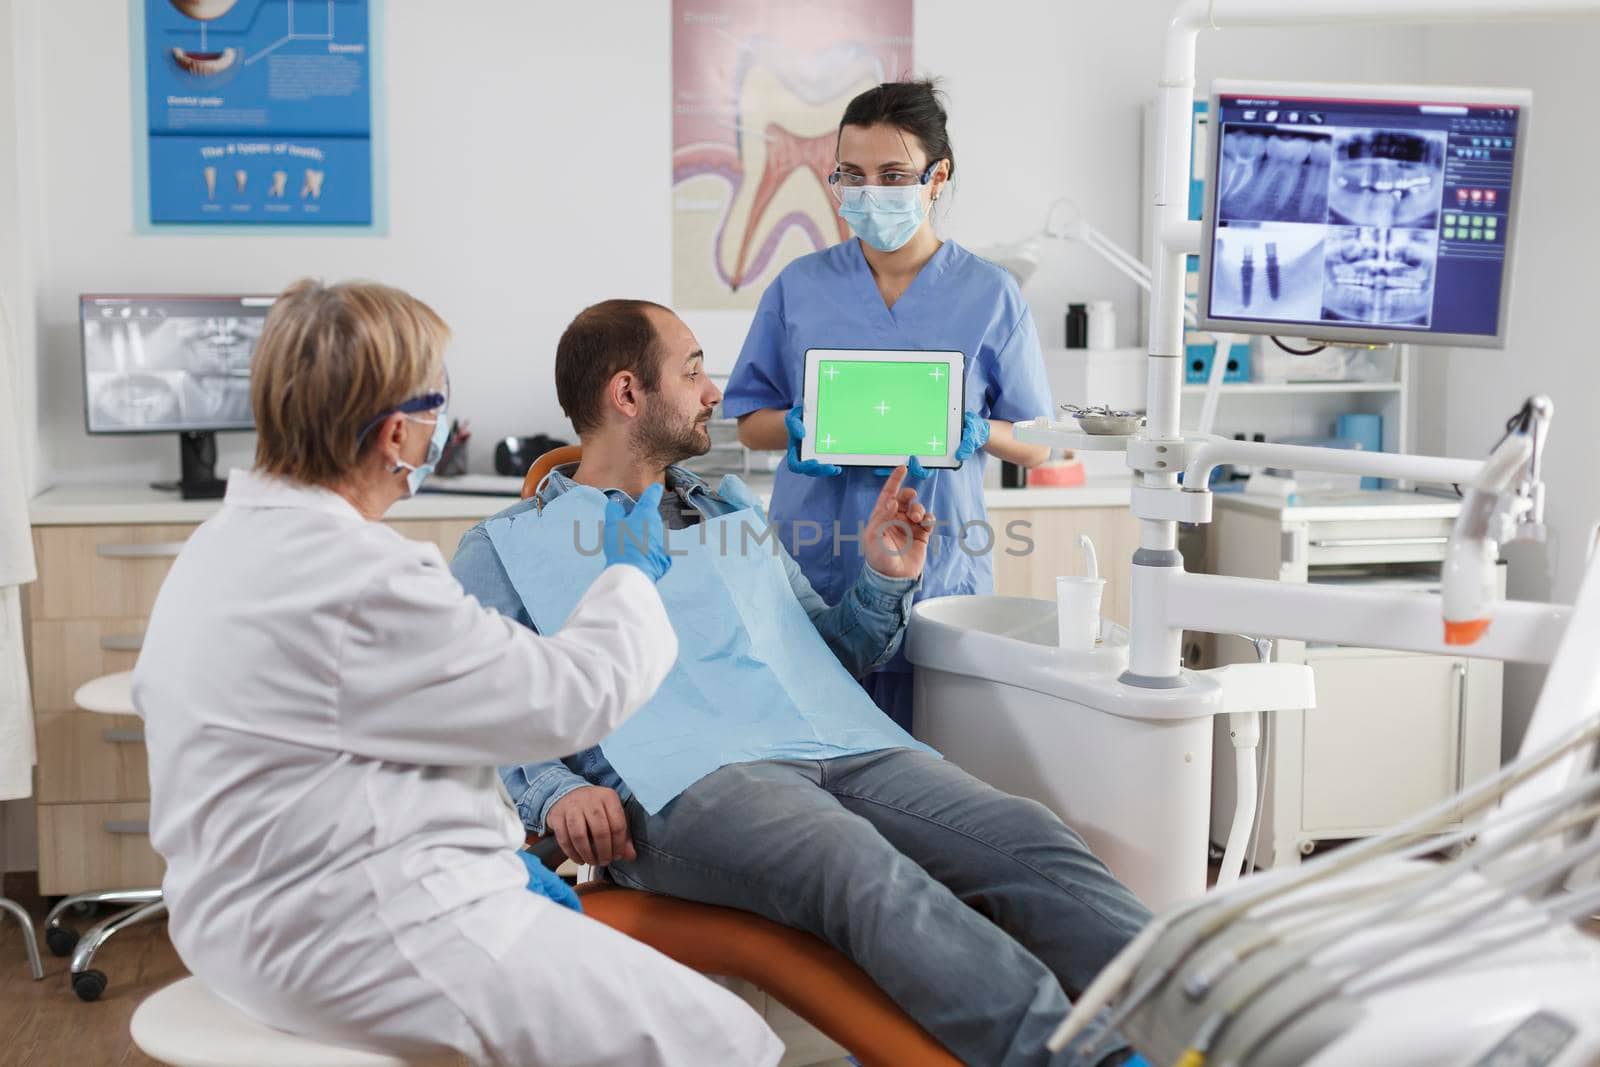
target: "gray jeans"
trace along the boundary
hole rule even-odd
[[[1149,919],[1149,912],[1057,817],[1037,803],[1000,792],[934,756],[905,748],[822,761],[767,761],[726,766],[698,781],[654,817],[632,800],[626,808],[638,858],[608,868],[617,883],[666,895],[746,910],[818,936],[854,961],[919,1024],[966,1063],[987,1067],[1077,1064],[1075,1048],[1052,1058],[1043,1045],[1070,1007],[1065,990],[1080,992]]]

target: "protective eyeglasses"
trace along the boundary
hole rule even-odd
[[[450,395],[449,377],[446,372],[443,390],[424,393],[409,399],[396,406],[378,413],[363,426],[357,436],[358,447],[369,433],[385,419],[396,413],[403,414],[415,421],[427,422],[432,421],[415,418],[417,414],[442,408],[448,404]]]
[[[899,188],[927,185],[941,160],[934,160],[921,174],[911,171],[884,171],[873,177],[838,167],[828,175],[827,181],[835,196],[840,196],[843,190],[873,186],[880,187]]]

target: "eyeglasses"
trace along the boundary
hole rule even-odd
[[[844,170],[838,167],[828,175],[827,180],[836,197],[841,195],[843,190],[873,186],[886,187],[908,187],[928,184],[940,160],[935,160],[920,174],[910,171],[884,171],[873,178],[857,172]]]
[[[365,424],[357,435],[358,446],[376,426],[391,415],[398,413],[412,417],[419,413],[438,409],[448,404],[450,392],[449,378],[446,372],[443,390],[424,393],[409,399],[396,406],[378,413]]]

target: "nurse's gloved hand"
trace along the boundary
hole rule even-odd
[[[637,567],[654,581],[658,581],[670,570],[671,558],[666,551],[664,525],[658,512],[664,489],[660,482],[646,489],[629,513],[617,498],[608,498],[605,513],[603,541],[608,566],[622,562]]]
[[[922,466],[916,455],[910,455],[905,465],[906,471],[905,481],[909,484],[925,479],[932,473]],[[886,478],[892,474],[896,468],[889,468],[875,468],[873,473],[877,476]]]
[[[803,407],[797,404],[784,419],[789,437],[787,452],[787,466],[794,473],[811,477],[833,477],[842,474],[842,467],[814,460],[800,460],[799,455],[800,442],[805,438],[805,429],[803,423]]]
[[[991,432],[989,422],[972,411],[967,411],[963,413],[962,436],[954,457],[957,461],[964,461],[972,456],[988,442]]]

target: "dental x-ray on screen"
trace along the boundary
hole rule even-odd
[[[1218,82],[1210,105],[1216,133],[1211,139],[1202,263],[1202,329],[1281,334],[1334,341],[1405,342],[1504,347],[1520,161],[1531,96],[1523,91],[1267,84]]]

